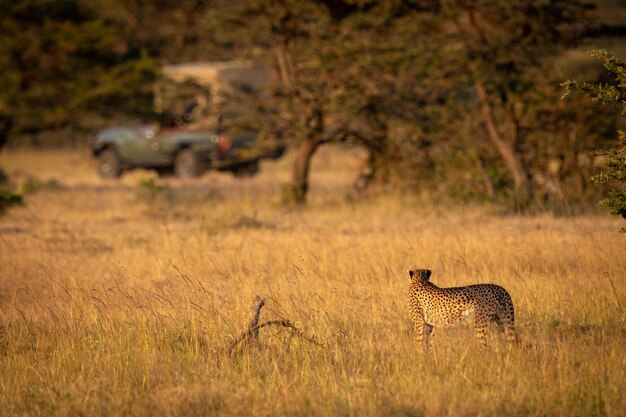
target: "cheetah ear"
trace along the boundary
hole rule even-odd
[[[426,270],[426,280],[429,280],[432,272],[431,270]]]
[[[413,278],[414,274],[414,271],[412,270],[410,270],[408,271],[410,278]]]

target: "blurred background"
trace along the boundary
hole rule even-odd
[[[625,124],[619,110],[623,88],[613,97],[619,106],[599,103],[580,93],[567,94],[562,84],[568,80],[584,80],[590,85],[616,86],[617,80],[588,51],[605,48],[622,61],[626,55],[626,2],[619,0],[575,1],[375,0],[1,0],[0,5],[0,150],[3,187],[19,193],[11,179],[22,165],[63,164],[62,155],[73,155],[72,167],[108,156],[89,169],[114,178],[135,167],[154,168],[161,174],[174,173],[183,178],[203,174],[194,163],[234,173],[238,178],[257,174],[260,159],[281,160],[285,170],[280,192],[283,203],[306,203],[312,164],[321,147],[337,150],[335,168],[350,169],[352,197],[383,192],[416,193],[455,202],[489,201],[519,210],[531,208],[576,211],[596,206],[609,190],[624,185],[613,177],[599,185],[591,178],[601,172],[607,155],[594,156],[590,152],[617,147],[618,130]],[[163,151],[171,139],[180,145],[181,132],[211,132],[203,138],[219,144],[218,161],[196,161],[197,154],[181,155],[180,148],[161,155],[164,165],[137,162],[117,147],[125,135],[139,135],[153,151]],[[241,132],[253,133],[253,144],[238,139]]]

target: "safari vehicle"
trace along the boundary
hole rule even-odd
[[[244,112],[228,104],[228,97],[237,84],[245,86],[251,91],[261,88],[269,82],[269,73],[266,69],[238,62],[223,62],[219,63],[197,63],[163,67],[163,82],[158,84],[154,91],[156,112],[163,115],[162,124],[139,124],[109,128],[101,131],[96,135],[92,151],[97,160],[100,175],[105,178],[118,178],[124,171],[137,167],[155,169],[161,175],[174,174],[182,179],[196,177],[209,169],[232,172],[236,176],[252,176],[259,170],[259,161],[264,158],[276,159],[284,153],[285,147],[269,139],[267,135],[261,137],[245,123]]]
[[[174,174],[180,178],[190,178],[199,176],[207,169],[233,172],[236,176],[254,175],[258,170],[260,158],[278,158],[282,153],[281,149],[263,149],[256,144],[256,136],[252,134],[232,137],[226,134],[215,131],[191,131],[163,128],[153,125],[140,125],[132,127],[116,127],[103,130],[97,136],[93,151],[98,160],[98,167],[100,175],[105,178],[118,178],[125,170],[138,167],[156,169],[160,175]]]

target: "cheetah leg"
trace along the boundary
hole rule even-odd
[[[506,329],[503,321],[500,315],[494,315],[492,319],[496,324],[499,331],[503,333],[504,333]]]
[[[508,343],[512,345],[517,344],[518,340],[516,331],[514,326],[514,322],[508,321],[505,325],[505,332],[506,338]]]
[[[513,303],[510,296],[506,290],[503,290],[502,298],[499,301],[499,306],[498,319],[500,323],[502,323],[501,329],[504,333],[508,343],[512,345],[513,344],[517,343],[517,335],[514,322],[514,308]]]
[[[511,345],[515,343],[517,338],[516,339],[516,334],[514,325],[510,318],[501,314],[499,314],[493,318],[497,325],[498,329],[504,336],[508,344]]]
[[[424,326],[425,349],[429,349],[431,346],[435,335],[434,326],[425,323]]]
[[[417,320],[413,322],[414,326],[415,339],[418,344],[422,344],[422,343],[424,339],[424,334],[425,324],[422,320],[418,321]]]
[[[487,329],[490,322],[492,318],[489,314],[483,313],[485,312],[476,311],[475,316],[475,331],[478,342],[483,346],[487,346]]]
[[[514,322],[514,312],[512,304],[508,308],[501,320],[503,323],[503,330],[505,334],[508,343],[512,345],[517,343],[517,335]]]

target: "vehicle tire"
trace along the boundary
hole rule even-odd
[[[233,175],[237,178],[242,178],[251,177],[258,173],[259,169],[259,165],[258,161],[255,161],[239,168],[233,171]]]
[[[198,177],[201,173],[201,163],[199,159],[193,150],[188,148],[186,148],[179,151],[175,158],[174,163],[174,172],[177,177],[183,179],[193,178]]]
[[[99,153],[98,158],[98,169],[99,173],[102,178],[110,179],[119,178],[122,173],[122,167],[121,162],[114,148],[106,148]]]

